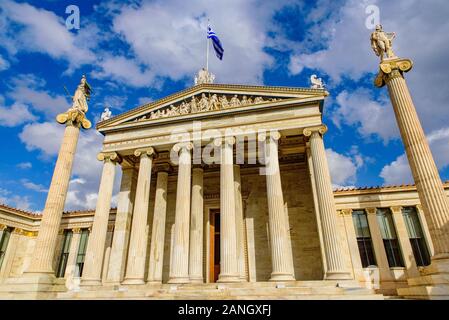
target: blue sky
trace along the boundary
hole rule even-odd
[[[386,89],[379,90],[372,86],[374,74],[377,70],[378,59],[371,51],[369,40],[370,30],[365,26],[367,5],[376,5],[380,10],[380,19],[386,30],[398,32],[395,47],[397,55],[415,60],[414,70],[406,77],[443,180],[449,180],[449,65],[447,61],[449,25],[449,3],[444,0],[398,0],[393,2],[384,0],[298,1],[287,0],[275,1],[236,0],[224,1],[190,1],[176,0],[154,1],[23,1],[1,0],[0,6],[0,133],[2,137],[0,169],[0,203],[34,211],[41,211],[44,205],[63,129],[54,120],[55,115],[67,109],[69,105],[63,86],[72,94],[82,74],[86,74],[94,92],[89,107],[89,117],[95,124],[105,106],[109,106],[115,115],[149,101],[155,100],[192,85],[194,73],[205,64],[205,25],[208,17],[225,48],[224,61],[212,57],[210,67],[217,77],[216,82],[308,87],[310,74],[317,74],[325,80],[330,96],[325,105],[324,122],[330,127],[325,140],[334,186],[367,186],[411,183],[412,179]],[[66,206],[69,210],[94,208],[102,165],[94,159],[101,146],[102,136],[93,129],[81,134]],[[65,25],[67,5],[77,5],[80,10],[80,30],[68,30]],[[118,172],[115,188],[117,192],[120,176]]]

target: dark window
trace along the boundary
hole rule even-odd
[[[1,268],[7,248],[9,240],[11,233],[11,228],[6,228],[1,231],[0,232],[0,268]]]
[[[420,221],[415,207],[404,207],[402,211],[412,248],[415,259],[418,266],[426,266],[430,265],[430,256],[428,248],[425,239]]]
[[[377,217],[380,229],[384,244],[385,249],[390,267],[402,267],[404,266],[401,252],[398,240],[391,211],[386,208],[377,208]]]
[[[64,230],[64,237],[62,251],[60,257],[56,276],[60,278],[64,277],[68,259],[70,247],[71,242],[73,233],[72,230]]]
[[[358,246],[363,267],[365,268],[369,266],[376,265],[376,262],[373,250],[372,242],[366,214],[365,210],[354,210],[352,216],[355,229]]]
[[[80,241],[77,255],[76,264],[76,270],[75,275],[79,277],[83,276],[82,275],[84,263],[85,255],[87,247],[87,243],[89,235],[89,233],[88,229],[82,229],[80,237]]]

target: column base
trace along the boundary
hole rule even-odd
[[[200,284],[204,283],[203,278],[201,277],[190,277],[190,283],[196,284]]]
[[[142,280],[144,279],[136,278],[138,279],[130,278],[125,278],[123,282],[121,283],[124,285],[142,285],[146,283]]]
[[[295,281],[295,279],[293,275],[288,273],[272,273],[270,278],[269,281],[272,282],[278,282],[291,281]]]
[[[227,274],[229,275],[221,274],[219,276],[219,280],[218,278],[217,283],[230,283],[241,282],[238,275],[233,275]]]
[[[421,271],[422,275],[418,277],[408,279],[407,282],[409,287],[405,288],[397,288],[398,295],[402,296],[406,298],[416,299],[439,300],[445,300],[449,299],[449,258],[432,257],[432,263]]]
[[[185,284],[190,283],[190,278],[188,277],[172,277],[174,278],[170,278],[168,282],[170,284]]]
[[[0,294],[11,295],[11,299],[50,299],[54,297],[55,291],[55,276],[51,273],[40,273],[34,272],[30,273],[26,272],[21,277],[15,278],[5,278],[0,287]]]
[[[101,286],[102,284],[102,283],[101,279],[89,279],[81,278],[80,286]]]
[[[351,274],[352,273],[341,271],[327,271],[324,277],[325,280],[352,280],[353,278]]]

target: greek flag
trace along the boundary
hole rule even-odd
[[[216,55],[218,59],[222,60],[223,56],[224,50],[221,43],[219,39],[211,28],[212,27],[208,27],[208,34],[207,38],[212,40],[213,45],[215,52]]]

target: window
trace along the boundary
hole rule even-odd
[[[356,233],[357,241],[360,255],[363,267],[365,268],[372,265],[376,265],[376,262],[373,250],[372,242],[366,214],[365,210],[355,210],[352,214],[353,221]]]
[[[417,211],[415,207],[404,207],[402,212],[408,232],[409,237],[416,262],[418,266],[426,266],[430,265],[430,256],[428,248],[426,243],[421,225]]]
[[[77,255],[76,264],[76,268],[75,275],[79,277],[83,276],[82,275],[87,244],[89,233],[88,229],[82,229],[80,237],[80,241]]]
[[[70,247],[71,242],[73,233],[72,230],[64,230],[64,237],[62,251],[60,257],[57,271],[56,276],[60,278],[64,277],[68,259]]]
[[[390,267],[404,267],[402,255],[396,233],[393,219],[392,214],[390,210],[385,208],[377,208],[377,217],[380,229],[384,244],[385,249]]]
[[[1,268],[4,258],[8,244],[11,233],[11,228],[6,228],[1,231],[0,232],[0,268]]]

